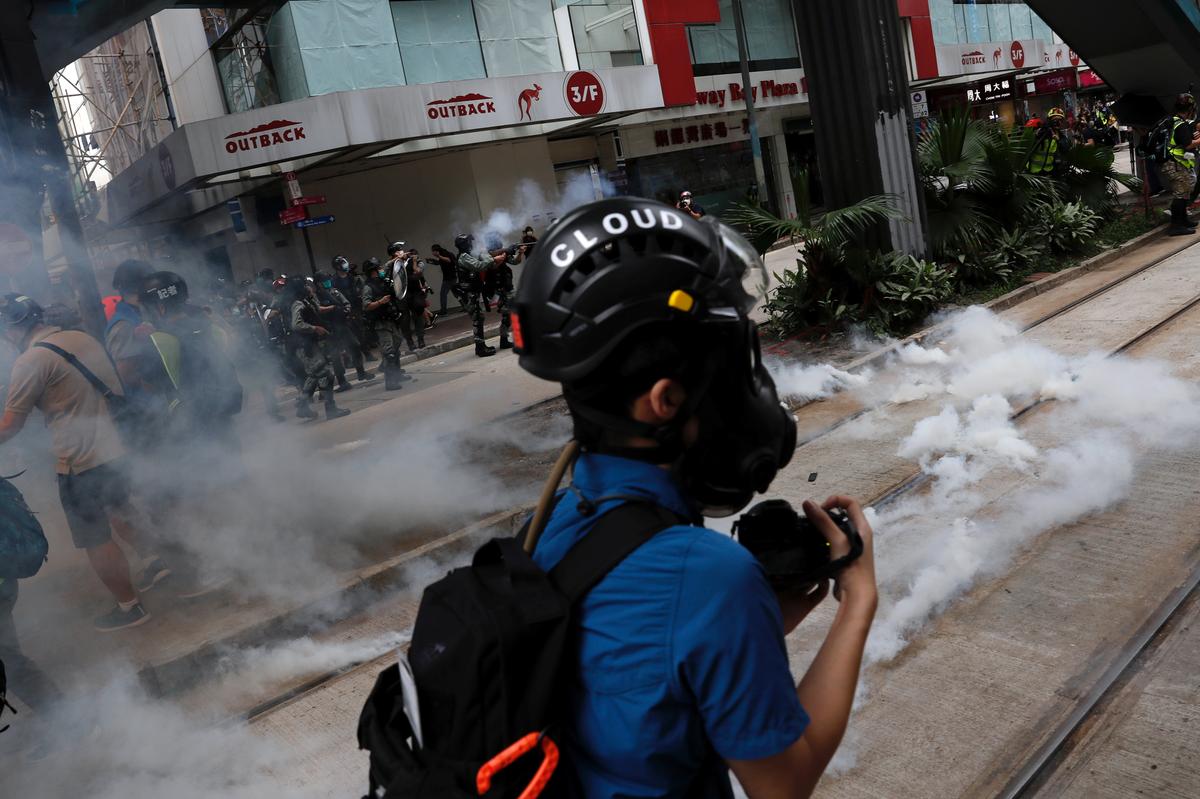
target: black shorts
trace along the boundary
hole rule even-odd
[[[112,538],[112,532],[108,517],[110,512],[122,511],[129,505],[130,481],[124,460],[120,459],[77,474],[58,474],[59,494],[74,544],[78,549],[88,549],[105,544]]]

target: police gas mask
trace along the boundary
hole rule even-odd
[[[773,380],[763,364],[756,327],[752,322],[744,319],[727,323],[738,332],[727,338],[729,344],[711,354],[713,373],[694,412],[699,424],[699,434],[696,441],[684,451],[676,469],[685,491],[711,517],[728,516],[748,504],[755,493],[765,492],[780,471],[790,462],[797,444],[796,424],[793,415],[781,402]]]

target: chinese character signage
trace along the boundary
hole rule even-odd
[[[1012,99],[1015,95],[1015,81],[1011,76],[973,84],[969,84],[966,88],[966,98],[969,102],[982,103],[989,103]]]

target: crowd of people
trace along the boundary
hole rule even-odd
[[[526,226],[519,243],[506,247],[497,236],[489,235],[486,249],[478,250],[470,233],[455,237],[455,254],[434,243],[426,256],[402,240],[390,243],[385,261],[373,256],[357,264],[340,255],[333,258],[330,269],[309,277],[288,276],[266,269],[241,284],[237,297],[226,305],[228,317],[240,334],[243,361],[255,363],[254,375],[279,375],[300,390],[295,413],[303,419],[317,416],[310,403],[319,389],[329,419],[344,414],[332,395],[352,389],[346,371],[352,367],[359,382],[374,380],[375,376],[365,368],[365,358],[378,348],[386,390],[399,390],[407,378],[400,362],[404,348],[415,354],[426,347],[426,331],[450,313],[451,297],[471,318],[476,355],[483,357],[495,354],[496,349],[486,344],[484,334],[485,313],[495,308],[501,320],[500,348],[511,348],[507,309],[514,288],[512,271],[538,241],[532,228]],[[263,393],[271,416],[282,419],[270,381],[258,380],[251,388]],[[435,310],[427,274],[440,271],[439,305]]]

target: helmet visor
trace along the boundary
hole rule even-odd
[[[767,301],[769,279],[763,259],[748,240],[733,227],[712,217],[705,217],[700,221],[715,228],[727,255],[722,267],[723,274],[717,278],[723,282],[740,284],[742,290],[747,297],[745,307],[747,311],[759,308]]]

